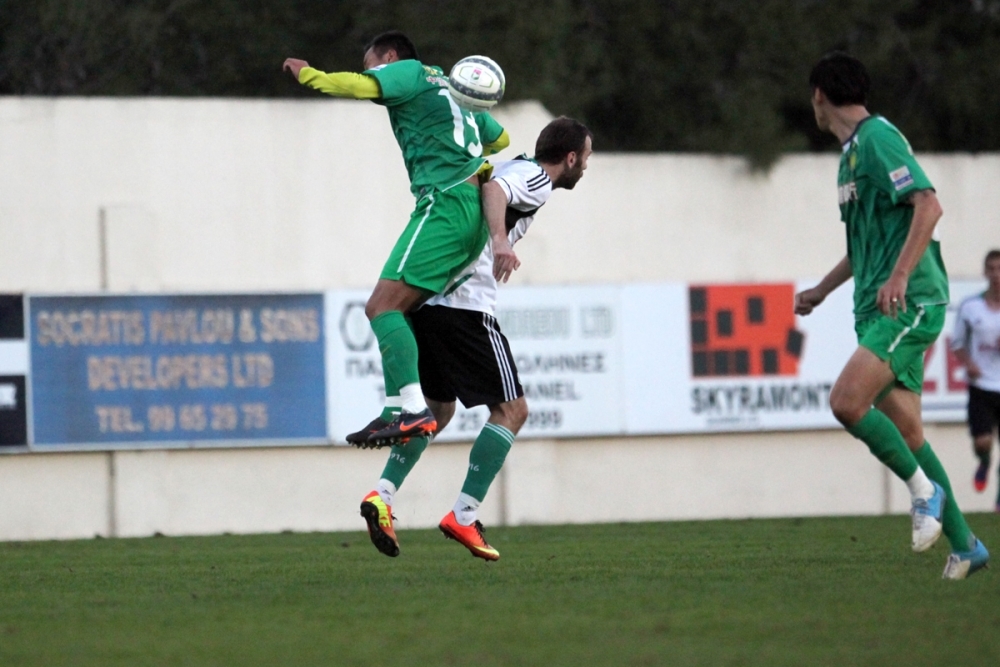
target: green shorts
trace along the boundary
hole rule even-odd
[[[381,279],[401,280],[410,285],[435,294],[444,290],[450,280],[479,257],[489,237],[488,229],[482,214],[479,188],[463,182],[445,191],[433,190],[420,198],[406,228],[397,241],[381,273]]]
[[[937,339],[944,325],[946,305],[908,306],[907,312],[899,312],[896,319],[882,315],[859,321],[855,325],[859,345],[871,351],[882,360],[888,361],[896,379],[895,385],[903,387],[917,394],[922,394],[925,352]]]

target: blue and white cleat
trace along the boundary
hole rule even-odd
[[[928,499],[917,498],[913,501],[911,509],[912,525],[912,548],[914,552],[920,553],[929,550],[941,536],[943,527],[942,518],[946,495],[942,487],[937,483],[932,481],[935,493]]]
[[[979,570],[987,567],[989,559],[989,552],[980,540],[976,539],[972,550],[965,552],[954,552],[949,555],[943,574],[943,579],[956,580],[962,580]]]

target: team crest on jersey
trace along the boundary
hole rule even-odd
[[[894,187],[897,192],[906,188],[914,183],[914,180],[907,166],[904,165],[898,169],[890,172],[889,175]]]
[[[848,157],[848,165],[850,170],[853,171],[856,169],[858,158],[857,152],[852,150]]]
[[[856,182],[852,181],[851,182],[838,186],[838,201],[839,205],[843,205],[852,202],[858,201],[858,196]]]

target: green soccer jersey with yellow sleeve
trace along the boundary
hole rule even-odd
[[[854,298],[855,318],[860,321],[879,314],[876,299],[878,290],[889,279],[907,237],[914,212],[908,198],[915,192],[934,188],[915,158],[908,142],[898,129],[881,116],[870,116],[860,122],[850,139],[844,144],[838,173],[838,196],[842,219],[846,228],[848,255],[855,285]],[[939,242],[934,238],[909,277],[906,296],[908,306],[916,306],[949,303],[949,290],[947,274],[941,255]]]
[[[448,78],[439,67],[427,66],[415,60],[402,60],[363,72],[377,80],[381,94],[373,101],[386,107],[394,134],[400,147],[411,184],[411,192],[417,197],[432,189],[443,190],[462,182],[479,171],[484,162],[484,145],[495,143],[505,131],[487,112],[474,113],[460,109],[448,92]]]

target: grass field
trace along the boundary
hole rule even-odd
[[[0,665],[290,665],[797,665],[1000,665],[1000,577],[989,569],[962,583],[939,580],[948,549],[944,540],[929,554],[910,553],[907,517],[695,522],[493,529],[486,534],[502,555],[500,562],[486,565],[436,531],[400,531],[403,553],[395,561],[377,553],[362,533],[167,538],[0,544]],[[1000,554],[1000,516],[972,515],[973,528]]]

